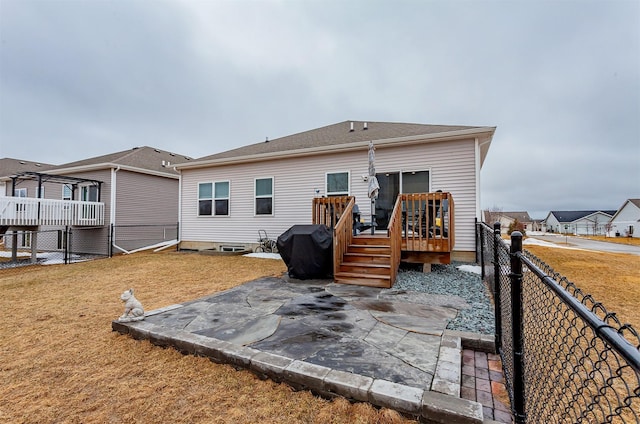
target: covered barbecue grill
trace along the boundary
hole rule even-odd
[[[325,225],[294,225],[277,238],[277,248],[288,269],[289,276],[298,279],[326,278],[332,276],[333,262],[332,248],[333,240],[333,235],[331,230]]]

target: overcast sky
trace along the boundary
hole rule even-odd
[[[58,164],[146,145],[198,157],[347,120],[407,122],[498,127],[481,174],[482,208],[529,211],[533,218],[543,218],[549,210],[616,209],[628,198],[640,198],[640,1],[488,1],[309,1],[0,0],[0,156]]]

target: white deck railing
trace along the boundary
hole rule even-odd
[[[104,203],[80,201],[11,197],[0,197],[0,226],[38,226],[43,225],[98,226],[104,225]]]

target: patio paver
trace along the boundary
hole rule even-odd
[[[164,346],[172,346],[183,352],[208,356],[217,362],[224,362],[249,369],[276,381],[284,381],[298,389],[306,389],[327,397],[338,395],[357,401],[368,401],[378,406],[391,408],[424,420],[424,414],[463,423],[479,423],[484,418],[499,419],[510,409],[493,401],[491,383],[502,384],[496,376],[502,373],[496,364],[496,357],[482,353],[472,358],[462,346],[460,337],[446,329],[448,322],[456,316],[457,310],[450,306],[465,302],[459,298],[438,296],[431,298],[423,293],[398,292],[390,289],[338,285],[329,280],[294,280],[284,276],[262,278],[213,295],[147,313],[144,321],[126,323],[114,321],[111,328],[117,331]],[[486,373],[486,385],[479,374]]]

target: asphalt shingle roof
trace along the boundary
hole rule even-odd
[[[437,125],[406,123],[378,122],[366,122],[366,130],[364,121],[352,121],[351,120],[271,140],[253,144],[204,157],[198,158],[196,162],[263,154],[285,152],[293,150],[335,146],[372,140],[383,140],[404,137],[437,134],[465,130],[484,129],[489,127]],[[351,131],[351,123],[353,123],[353,131]]]
[[[146,146],[142,146],[127,150],[67,163],[57,166],[56,169],[64,169],[106,164],[113,164],[126,166],[141,169],[174,174],[178,173],[173,169],[173,165],[190,160],[188,156],[181,155]]]
[[[532,222],[532,220],[529,215],[528,212],[524,211],[522,212],[502,212],[502,215],[506,216],[515,220],[516,219],[520,222]]]
[[[10,158],[0,158],[0,178],[5,177],[9,177],[21,172],[43,172],[55,167],[55,165]]]
[[[613,216],[617,212],[614,210],[589,210],[587,211],[551,211],[551,214],[553,214],[559,222],[572,222],[593,214],[600,212]]]

